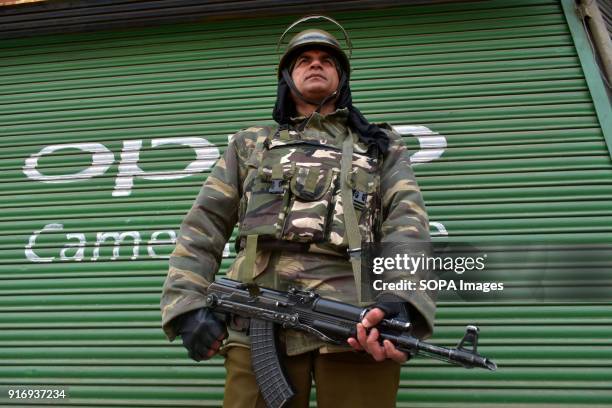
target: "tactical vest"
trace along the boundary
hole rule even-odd
[[[347,227],[343,197],[350,197],[359,233],[352,240],[359,246],[361,241],[372,242],[377,239],[381,221],[379,158],[368,154],[356,145],[346,139],[341,148],[326,141],[314,140],[297,131],[284,129],[260,140],[247,162],[248,172],[244,182],[239,214],[239,230],[237,242],[248,250],[248,238],[256,239],[260,246],[264,243],[280,249],[291,246],[308,250],[314,245],[346,255],[351,235],[346,233]],[[345,189],[349,189],[349,195],[343,194],[341,178],[343,157],[350,156],[352,160],[344,159],[348,166]]]

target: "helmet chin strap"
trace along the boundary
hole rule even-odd
[[[319,113],[322,107],[327,103],[338,95],[338,88],[329,95],[322,99],[320,102],[308,99],[298,90],[291,76],[286,68],[282,71],[283,77],[290,88],[297,97],[308,104],[313,105],[317,107],[315,112]]]

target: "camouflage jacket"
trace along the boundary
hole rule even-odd
[[[347,135],[347,110],[339,110],[327,116],[314,114],[302,132],[288,131],[280,133],[271,127],[252,127],[234,134],[224,155],[216,164],[181,226],[175,249],[170,258],[170,268],[164,287],[161,302],[163,330],[171,341],[177,334],[172,324],[174,318],[186,312],[204,306],[204,290],[213,280],[219,268],[224,247],[238,221],[237,256],[226,274],[235,280],[245,259],[244,242],[246,236],[256,234],[262,241],[287,242],[300,245],[300,251],[281,246],[258,247],[253,269],[253,277],[258,284],[284,290],[294,286],[316,290],[320,295],[351,303],[357,302],[352,269],[346,257],[347,241],[344,235],[342,204],[337,183],[341,158],[340,140]],[[421,195],[409,163],[409,156],[400,136],[383,126],[391,141],[388,154],[383,158],[368,158],[365,148],[353,134],[353,168],[350,178],[353,189],[364,192],[361,205],[355,205],[363,241],[398,242],[429,239],[428,219]],[[432,333],[435,304],[427,295],[406,297],[416,312],[412,317],[417,334],[424,338]],[[308,335],[289,330],[282,330],[281,339],[289,356],[319,348],[329,351],[336,351]],[[226,345],[248,345],[248,337],[231,329]],[[283,194],[270,194],[277,190]]]

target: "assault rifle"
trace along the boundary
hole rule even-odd
[[[290,289],[288,293],[246,284],[222,277],[207,288],[206,304],[217,314],[222,314],[228,322],[234,315],[250,319],[249,332],[251,343],[252,366],[262,395],[268,408],[280,408],[286,406],[294,393],[281,367],[275,333],[276,326],[308,332],[320,339],[331,344],[346,345],[348,337],[356,337],[356,324],[361,321],[369,309],[355,306],[323,298],[314,292]],[[467,368],[479,367],[494,371],[497,367],[495,363],[477,353],[478,333],[479,329],[475,326],[467,326],[466,333],[456,348],[451,349],[423,342],[410,334],[410,323],[397,319],[384,319],[377,325],[381,340],[388,339],[401,351],[414,355],[418,354],[463,366]]]

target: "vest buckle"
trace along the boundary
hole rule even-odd
[[[273,185],[269,188],[268,192],[272,194],[283,194],[285,190],[282,186],[283,179],[272,179],[271,181]]]
[[[356,209],[363,210],[365,207],[366,202],[367,198],[367,193],[357,190],[353,190],[353,203]]]

